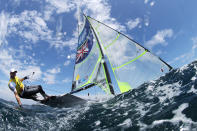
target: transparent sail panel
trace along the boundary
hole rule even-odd
[[[113,66],[113,67],[117,67],[122,65],[134,59],[140,55],[145,51],[144,49],[136,45],[136,44],[125,37],[121,35],[120,35],[118,39],[112,44],[106,48],[105,49],[107,53],[109,58],[110,58],[110,61]]]
[[[109,28],[107,28],[101,24],[96,21],[95,21],[90,18],[89,21],[90,19],[91,24],[94,28],[94,30],[98,33],[97,37],[99,35],[100,37],[98,38],[103,38],[98,40],[102,43],[102,44],[104,48],[107,48],[111,43],[112,45],[114,40],[115,42],[115,38],[118,38],[119,37],[119,33],[114,31]],[[101,32],[103,33],[100,33]]]
[[[107,79],[106,78],[105,69],[104,71],[104,66],[101,62],[101,58],[99,61],[99,64],[97,66],[96,71],[93,75],[91,81],[93,82],[98,86],[104,91],[105,91],[106,94],[111,94]]]
[[[102,45],[104,52],[107,57],[109,61],[114,74],[115,78],[117,82],[121,93],[125,92],[133,88],[135,88],[139,86],[145,82],[156,79],[170,70],[169,66],[167,65],[157,57],[153,55],[148,51],[144,48],[128,38],[109,27],[89,17],[89,20],[93,26],[95,30],[99,40]]]
[[[91,28],[89,21],[86,18],[85,24],[84,24],[80,34],[79,37],[77,50],[75,66],[73,82],[72,91],[75,91],[85,87],[91,84],[94,84],[100,87],[107,93],[110,94],[108,83],[107,79],[106,81],[106,76],[105,71],[103,68],[103,64],[101,63],[102,57],[102,55],[95,36],[94,33]]]
[[[153,57],[149,52],[146,52],[143,56],[130,63],[124,65],[120,67],[114,67],[113,69],[117,78],[118,82],[127,82],[132,87],[130,88],[135,88],[139,86],[143,83],[148,81],[156,79],[165,73],[169,71],[169,67],[168,69],[164,64],[163,66],[162,62],[158,60],[160,59],[154,59],[154,55]],[[146,59],[150,57],[152,59]],[[163,69],[163,73],[162,71]]]
[[[97,50],[96,44],[94,44],[92,48],[92,50],[87,58],[82,62],[75,65],[74,77],[74,81],[76,81],[76,88],[78,88],[82,86],[87,83],[92,73],[93,72],[99,57],[99,52]]]

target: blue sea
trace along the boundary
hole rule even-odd
[[[116,96],[107,100],[98,102],[88,102],[85,104],[67,108],[55,108],[42,105],[24,105],[23,109],[16,108],[18,104],[1,99],[0,100],[0,130],[12,131],[16,130],[25,131],[34,130],[43,131],[62,131],[60,130],[69,131],[196,131],[197,129],[197,61],[195,61],[178,69],[174,69],[170,72],[156,80],[145,83],[138,87],[138,88],[124,94]]]

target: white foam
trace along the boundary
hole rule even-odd
[[[194,86],[193,84],[191,88],[188,92],[187,90],[187,93],[196,93],[197,95],[197,91],[194,87]]]
[[[95,122],[96,127],[97,126],[101,124],[101,121],[99,120]]]
[[[58,118],[56,121],[57,126],[58,124],[58,128],[65,128],[65,126],[68,130],[72,129],[72,126],[71,121],[76,120],[82,119],[80,117],[80,116],[85,113],[89,110],[90,110],[90,108],[88,105],[84,107],[82,107],[78,106],[80,107],[70,108],[65,108],[57,109],[60,111],[57,111],[54,113],[58,112],[58,116],[57,114],[53,114]],[[65,113],[66,111],[66,115],[65,117]]]
[[[171,119],[158,120],[154,121],[152,125],[150,126],[155,127],[153,126],[161,124],[165,122],[170,122],[176,124],[177,124],[181,121],[185,124],[183,125],[191,126],[189,125],[193,124],[197,125],[197,122],[193,122],[191,119],[186,117],[185,114],[184,114],[181,112],[189,106],[188,103],[185,103],[181,105],[177,108],[179,109],[174,110],[173,113],[174,114],[175,114],[173,118]],[[185,127],[183,128],[187,128],[189,127]]]
[[[143,116],[150,110],[145,110],[146,107],[144,103],[135,102],[136,107],[137,106],[135,110],[140,112],[140,115]],[[149,109],[150,109],[150,108],[149,107]]]
[[[124,125],[124,128],[127,128],[132,126],[132,122],[130,118],[127,119],[122,122],[124,123],[121,123],[117,126],[122,126],[123,127]]]
[[[127,116],[128,114],[128,112],[126,112],[122,115]]]
[[[185,65],[181,67],[178,71],[182,72],[183,71],[188,69],[190,67],[187,65]]]
[[[167,85],[161,86],[157,88],[156,88],[155,92],[156,91],[159,97],[160,103],[163,103],[166,99],[170,99],[169,100],[176,96],[179,96],[181,92],[180,88],[178,88],[182,86],[178,83],[180,82],[177,82],[173,84],[169,84]]]
[[[148,91],[153,91],[154,90],[154,86],[150,85],[145,89]]]
[[[193,79],[193,81],[197,79],[196,75],[195,77],[194,75],[191,79],[192,81]]]
[[[89,101],[100,102],[98,103],[108,101],[110,99],[115,97],[111,95],[101,94],[97,94],[95,95],[89,95],[91,96],[83,95],[78,95],[79,97],[85,99]]]

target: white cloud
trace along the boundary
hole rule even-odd
[[[70,63],[70,61],[68,59],[66,62],[65,60],[64,66],[68,66]]]
[[[44,28],[47,28],[45,21],[40,17],[35,17],[35,22],[39,25]]]
[[[76,58],[76,54],[74,53],[69,55],[68,54],[67,59],[75,59]]]
[[[184,63],[187,61],[191,62],[191,61],[195,59],[197,44],[197,37],[194,37],[191,39],[193,43],[191,50],[190,50],[186,53],[183,54],[179,56],[174,58],[173,60],[168,63],[172,64],[170,63],[176,63],[174,62],[180,61]]]
[[[127,27],[131,30],[138,26],[140,24],[141,20],[140,18],[137,18],[133,20],[130,20],[126,23]]]
[[[77,48],[77,44],[78,40],[77,37],[72,37],[72,38],[66,41],[58,40],[51,41],[50,45],[51,43],[51,46],[53,46],[58,49],[62,49],[64,48],[61,48],[66,46],[70,48],[70,50],[75,50]]]
[[[149,0],[144,0],[144,3],[147,4]]]
[[[46,20],[50,20],[51,19],[51,15],[52,15],[55,9],[54,7],[50,6],[46,6],[44,12],[44,17],[42,17]]]
[[[13,51],[11,49],[7,49],[7,50],[2,49],[0,52],[0,64],[1,62],[0,67],[0,71],[3,73],[8,77],[9,77],[9,71],[11,68],[15,68],[17,69],[22,66],[22,64],[19,60],[15,60],[14,57],[9,53]]]
[[[51,68],[53,69],[48,69],[47,72],[52,74],[56,74],[60,72],[60,68]]]
[[[53,74],[44,73],[43,75],[44,75],[43,81],[47,84],[55,84],[55,75]]]
[[[58,35],[57,36],[59,37],[55,37],[53,31],[49,29],[46,22],[51,19],[52,14],[57,13],[69,12],[75,9],[80,6],[80,7],[84,9],[83,12],[107,24],[112,27],[121,31],[125,31],[125,27],[118,23],[114,18],[110,17],[110,13],[111,9],[110,5],[105,1],[99,0],[94,0],[90,1],[86,0],[80,1],[76,0],[72,1],[68,0],[58,0],[60,1],[52,0],[46,0],[47,3],[45,7],[44,6],[44,11],[40,13],[34,10],[30,11],[25,11],[18,15],[14,15],[10,17],[9,26],[9,33],[14,33],[17,35],[19,35],[27,40],[33,43],[35,43],[39,41],[39,40],[43,40],[49,42],[51,47],[54,47],[60,49],[66,46],[70,47],[70,51],[76,49],[77,43],[77,32],[76,28],[73,32],[73,37],[69,38],[67,41],[63,40],[62,39],[62,34],[66,34],[65,32],[61,34],[62,24],[62,20],[60,20],[60,24],[58,25],[56,30]]]
[[[116,21],[116,19],[110,16],[111,14],[111,6],[106,2],[108,1],[98,0],[90,0],[92,1],[86,0],[82,0],[80,4],[81,4],[80,7],[83,7],[84,5],[84,9],[83,12],[87,15],[91,16],[91,17],[104,23],[115,29],[118,29],[120,31],[126,31],[125,27]]]
[[[57,19],[58,23],[56,25],[56,36],[60,36],[63,35],[62,28],[62,23],[63,21],[62,16],[61,19],[60,17],[58,21]]]
[[[156,1],[151,1],[151,3],[150,0],[144,0],[144,4],[148,4],[150,2],[150,7],[151,6],[154,6],[155,2]]]
[[[65,78],[65,79],[61,81],[64,83],[70,83],[71,81],[71,79],[69,78]]]
[[[39,40],[39,36],[36,34],[32,32],[25,31],[21,32],[23,31],[19,31],[19,34],[25,38],[33,42],[34,43],[35,43]]]
[[[150,4],[150,6],[154,6],[155,2],[153,0]]]
[[[48,41],[52,40],[52,33],[53,31],[48,28],[46,23],[42,17],[42,14],[34,10],[35,11],[28,11],[26,10],[21,13],[22,14],[16,15],[14,15],[10,17],[9,24],[9,33],[15,33],[15,34],[20,36],[33,43],[35,43],[39,40],[44,40]]]
[[[15,7],[19,6],[21,2],[21,0],[14,0],[14,2],[13,3]]]
[[[77,31],[74,31],[73,36],[74,37],[72,37],[66,41],[62,39],[66,34],[66,32],[61,32],[62,30],[62,19],[59,20],[59,23],[57,27],[56,28],[56,33],[57,31],[56,37],[53,32],[53,30],[49,29],[46,22],[42,17],[43,17],[42,14],[34,10],[32,11],[28,11],[26,10],[21,13],[22,14],[16,15],[14,15],[10,17],[8,27],[8,31],[9,35],[10,33],[21,36],[23,38],[28,42],[28,45],[31,45],[31,43],[36,43],[40,40],[42,40],[47,41],[50,45],[50,47],[54,47],[58,49],[64,49],[61,47],[66,47],[64,46],[70,47],[71,51],[72,50],[76,49],[77,43]],[[31,48],[31,46],[22,46],[25,48]]]
[[[18,71],[17,75],[21,78],[25,76],[30,76],[30,80],[33,81],[35,81],[41,78],[42,76],[42,72],[39,66],[27,66],[22,70],[18,70]]]
[[[157,34],[154,35],[151,40],[147,41],[145,44],[145,46],[149,48],[150,49],[151,49],[157,45],[161,44],[162,45],[164,46],[168,44],[167,43],[165,39],[167,38],[171,38],[173,34],[173,30],[171,29],[166,29],[164,30],[158,31]]]
[[[58,0],[60,1],[52,0],[46,0],[47,4],[48,3],[44,11],[44,18],[45,20],[49,20],[54,12],[58,13],[69,12],[77,8],[77,9],[81,8],[85,14],[89,15],[94,18],[101,21],[110,26],[120,31],[124,31],[127,29],[126,28],[117,22],[115,18],[110,17],[110,13],[111,9],[110,5],[105,1],[99,0],[91,0],[93,1],[85,0],[80,1],[78,0],[71,1],[69,0]],[[58,49],[61,49],[66,46],[70,47],[70,50],[75,50],[77,46],[77,35],[78,37],[77,29],[74,29],[72,38],[70,38],[66,41],[63,41],[61,38],[63,34],[61,31],[62,27],[62,21],[60,18],[60,21],[57,27],[56,28],[57,33],[55,34],[57,35],[55,39],[51,39],[53,38],[49,33],[50,38],[48,40],[50,44],[51,47],[54,47]],[[77,15],[77,11],[75,15],[76,17]],[[44,36],[45,40],[47,39]]]
[[[145,26],[149,26],[149,18],[146,14],[144,17],[145,17],[144,20],[144,24]]]
[[[5,38],[7,34],[7,28],[8,24],[9,20],[8,22],[9,18],[8,19],[9,15],[3,12],[1,12],[0,17],[0,47],[3,43],[7,43],[7,42]]]
[[[162,53],[161,49],[160,51],[159,49],[156,53],[157,56],[161,55]]]
[[[44,78],[43,76],[43,81],[47,84],[54,84],[58,81],[56,81],[56,76],[59,72],[60,74],[61,69],[58,67],[56,68],[49,69],[44,73],[43,74]]]
[[[59,13],[69,12],[75,8],[76,6],[74,2],[69,0],[57,0],[59,1],[55,0],[47,0],[45,1],[49,3],[54,7],[55,7],[56,12]]]
[[[41,62],[40,66],[44,66],[46,64],[42,63]]]
[[[35,72],[34,78],[39,79],[41,76],[41,72],[42,74],[40,67],[35,64],[31,57],[30,58],[24,54],[22,54],[20,56],[20,52],[22,53],[22,50],[19,50],[19,53],[17,53],[18,51],[11,48],[6,48],[8,49],[2,49],[0,53],[0,70],[8,79],[9,77],[9,72],[11,68],[14,68],[18,70],[17,76],[22,77],[23,77],[32,73],[33,72]],[[28,64],[24,64],[28,62],[26,61],[32,61]],[[16,53],[19,54],[18,56],[15,55]],[[30,65],[32,66],[27,66]]]

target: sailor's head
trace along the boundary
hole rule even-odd
[[[16,76],[17,70],[13,68],[10,70],[10,77],[13,78]]]

